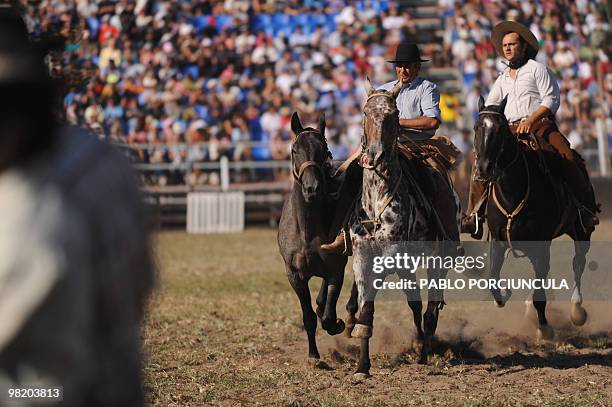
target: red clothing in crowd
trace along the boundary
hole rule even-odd
[[[114,26],[110,24],[106,23],[104,23],[100,26],[98,39],[100,44],[103,44],[111,38],[117,38],[119,34],[119,33],[118,29]]]

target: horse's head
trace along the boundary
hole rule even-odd
[[[310,127],[303,128],[297,113],[298,112],[294,112],[291,119],[291,126],[292,130],[295,135],[291,150],[291,158],[292,172],[295,180],[301,187],[303,197],[306,202],[310,203],[321,197],[326,193],[326,167],[328,166],[331,155],[327,147],[325,136],[325,118],[323,114],[319,120],[319,129],[314,129]]]
[[[480,176],[485,179],[492,179],[494,170],[503,151],[504,140],[509,130],[508,123],[504,113],[506,102],[506,97],[499,106],[484,106],[484,100],[481,96],[478,103],[479,113],[474,129],[475,133],[474,145],[476,154],[476,163]]]
[[[374,89],[369,79],[367,77],[365,84],[367,95],[367,99],[364,108],[364,121],[363,148],[365,155],[365,166],[376,167],[384,156],[385,152],[393,152],[397,140],[397,136],[399,128],[399,113],[396,103],[396,99],[402,87],[402,83],[398,81],[395,87],[389,91],[379,90]]]

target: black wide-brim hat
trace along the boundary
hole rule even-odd
[[[12,5],[0,5],[0,86],[28,83],[41,85],[49,83],[50,79],[48,70],[44,62],[44,55],[53,47],[48,40],[36,42],[31,41],[24,21],[17,10]]]
[[[528,47],[526,52],[526,56],[531,59],[535,58],[539,50],[539,44],[534,34],[524,25],[514,21],[503,21],[494,27],[491,34],[491,40],[498,54],[503,57],[504,53],[503,52],[502,41],[504,36],[509,33],[515,32],[527,43]]]
[[[398,45],[396,50],[396,54],[394,60],[389,60],[386,62],[395,63],[405,63],[424,62],[428,62],[428,60],[421,59],[420,51],[417,45],[413,43],[403,42]]]

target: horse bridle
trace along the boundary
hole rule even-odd
[[[390,193],[387,193],[386,197],[378,214],[374,213],[374,217],[371,219],[360,219],[360,222],[368,234],[370,240],[375,240],[375,235],[378,228],[382,223],[381,219],[383,214],[393,199],[401,184],[403,172],[401,170],[394,185],[390,189]],[[374,162],[373,165],[365,164],[361,158],[360,161],[360,165],[366,170],[373,170],[381,176],[382,176],[377,170],[383,151],[379,151],[374,158]],[[384,96],[393,100],[395,107],[395,99],[387,93],[379,92],[375,92],[367,97],[366,104],[372,98],[378,96]],[[361,147],[362,151],[362,157],[365,153],[366,143],[366,134],[365,118],[363,124],[363,130]],[[395,152],[398,141],[396,136],[391,150]],[[366,229],[365,224],[373,224],[373,233],[367,227]],[[398,112],[396,106],[394,113]],[[364,116],[367,117],[367,116],[364,111]],[[386,180],[387,184],[390,180]]]
[[[516,148],[517,152],[511,162],[500,171],[500,175],[503,175],[507,168],[514,164],[520,154],[522,156],[527,176],[527,185],[525,194],[523,198],[516,207],[512,211],[506,210],[497,196],[495,186],[495,181],[497,177],[492,177],[492,180],[485,179],[484,181],[488,182],[489,195],[491,195],[494,203],[499,210],[506,218],[506,226],[505,230],[506,234],[506,240],[508,243],[510,249],[515,257],[521,257],[516,254],[510,237],[512,222],[525,207],[530,194],[531,187],[529,167],[524,153],[522,154],[519,146],[517,144]],[[505,117],[502,113],[494,111],[486,111],[479,112],[479,115],[484,113],[493,114],[501,116],[505,119]],[[503,143],[497,156],[494,164],[494,168],[497,168],[497,164],[503,150]]]
[[[380,163],[380,158],[384,152],[382,150],[375,155],[373,165],[365,164],[361,158],[359,163],[364,169],[371,170],[376,170],[376,169]],[[366,153],[365,152],[367,140],[366,137],[366,129],[365,120],[364,118],[362,128],[363,126],[361,148],[362,154]],[[367,104],[368,101],[374,97],[379,96],[384,96],[391,99],[395,102],[395,100],[392,96],[385,92],[375,92],[368,96],[365,103]],[[392,151],[395,151],[395,147],[397,144],[397,137],[394,141],[394,145]],[[396,107],[394,113],[398,111]],[[367,117],[367,116],[364,111],[364,116]]]
[[[324,189],[326,188],[325,172],[324,171],[322,165],[312,160],[308,160],[302,163],[297,171],[295,167],[294,154],[293,147],[291,150],[291,158],[292,174],[295,181],[300,185],[302,184],[302,178],[306,170],[307,169],[312,167],[318,170],[321,176],[322,181]],[[306,130],[299,133],[296,137],[294,144],[296,144],[300,137],[301,137],[305,134],[314,133],[316,134],[320,132],[313,130]]]
[[[499,160],[504,151],[504,143],[503,143],[497,154],[494,161],[494,174],[490,177],[491,179],[483,179],[483,181],[492,182],[501,177],[509,167],[511,167],[515,162],[517,160],[520,153],[520,148],[517,146],[515,155],[511,161],[505,167],[498,171],[497,169]],[[506,121],[505,115],[499,112],[491,110],[483,110],[477,115],[486,114],[491,114],[500,116]],[[475,150],[475,156],[476,162],[478,159],[478,154]],[[482,173],[478,175],[482,177]]]

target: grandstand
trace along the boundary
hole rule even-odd
[[[583,154],[593,174],[609,174],[608,139],[612,131],[609,109],[612,80],[609,58],[609,16],[605,3],[592,1],[479,2],[463,1],[314,0],[273,2],[140,0],[135,2],[79,0],[25,5],[26,21],[34,34],[53,30],[69,39],[60,66],[81,72],[89,81],[66,90],[64,104],[67,121],[87,127],[124,150],[141,174],[144,186],[164,225],[184,225],[186,196],[189,191],[245,190],[248,221],[275,222],[284,193],[290,188],[288,145],[290,141],[289,117],[298,110],[305,122],[315,122],[320,113],[326,113],[329,144],[336,160],[346,158],[359,144],[363,79],[367,74],[377,85],[394,77],[392,66],[385,62],[403,38],[418,42],[429,63],[423,65],[422,75],[436,82],[441,90],[442,132],[452,138],[469,159],[471,146],[466,130],[472,127],[477,95],[486,95],[501,66],[488,39],[492,24],[504,19],[516,19],[530,26],[542,42],[539,57],[554,71],[562,87],[562,105],[557,116],[573,146]],[[457,174],[457,185],[465,185],[466,170]],[[226,168],[222,169],[221,157],[230,159]],[[224,188],[220,179],[225,177],[230,181]]]

